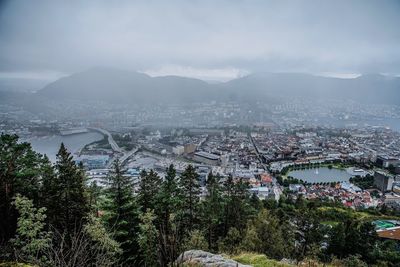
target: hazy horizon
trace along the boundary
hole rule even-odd
[[[395,76],[400,75],[400,41],[399,18],[400,1],[323,1],[319,2],[305,1],[167,1],[120,1],[113,3],[106,1],[74,1],[70,2],[48,1],[27,2],[26,1],[0,1],[0,79],[24,79],[49,81],[97,66],[104,66],[142,72],[155,76],[175,75],[213,81],[226,81],[252,73],[265,72],[290,72],[339,77],[351,77],[365,73],[380,73]]]

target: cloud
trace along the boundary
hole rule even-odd
[[[56,80],[60,78],[68,75],[69,74],[53,71],[37,71],[35,72],[0,72],[0,79],[26,79],[35,80],[52,81]]]
[[[267,71],[358,73],[371,72],[400,73],[400,29],[400,1],[378,1],[368,0],[340,1],[273,1],[256,0],[250,1],[178,0],[164,1],[158,0],[126,1],[86,0],[66,1],[42,0],[34,1],[12,0],[0,5],[0,71],[15,72],[46,70],[64,72],[75,72],[99,65],[172,74],[186,73],[195,77],[208,77],[219,76],[228,78],[243,70],[252,72]]]
[[[172,65],[166,65],[156,69],[143,70],[142,72],[154,77],[155,76],[163,76],[174,75],[178,76],[195,78],[208,81],[226,81],[245,76],[250,73],[246,70],[240,69],[229,67],[231,68],[220,68],[216,69],[204,68],[195,68],[186,66]]]

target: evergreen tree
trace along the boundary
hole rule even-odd
[[[315,244],[319,244],[323,237],[324,233],[314,208],[308,206],[307,208],[296,211],[294,218],[296,230],[296,240],[297,244],[296,248],[297,250],[296,255],[298,260],[301,260],[308,256]]]
[[[180,190],[177,183],[176,171],[173,165],[170,165],[166,171],[166,176],[161,186],[156,198],[156,213],[158,221],[159,240],[160,252],[160,263],[163,267],[177,258],[177,248],[180,242],[179,238],[175,235],[177,234],[174,228],[172,220],[174,218],[179,220],[180,216],[179,208],[182,202]]]
[[[18,193],[32,200],[34,205],[38,205],[40,200],[40,188],[41,182],[45,169],[49,170],[49,175],[53,175],[50,163],[47,158],[33,151],[29,143],[18,143],[18,135],[13,135],[1,134],[0,139],[0,219],[0,246],[6,244],[9,239],[14,236],[17,226],[17,212],[15,208],[12,204],[13,199]]]
[[[188,165],[188,166],[182,174],[179,180],[179,185],[182,191],[182,197],[183,217],[184,223],[183,221],[184,234],[192,231],[195,223],[197,222],[197,214],[199,206],[200,185],[199,184],[198,175],[192,165]]]
[[[235,254],[239,251],[239,247],[240,243],[243,239],[243,237],[239,230],[234,227],[233,227],[231,228],[230,228],[226,236],[223,240],[219,242],[219,250],[226,253],[231,254],[229,255]]]
[[[95,216],[99,216],[99,200],[102,194],[102,190],[100,186],[97,185],[96,181],[93,181],[90,185],[88,189],[88,203],[92,211],[95,215]]]
[[[113,173],[108,177],[106,194],[107,200],[103,208],[104,212],[104,216],[103,217],[109,230],[113,233],[114,240],[118,242],[122,251],[120,262],[121,266],[131,266],[139,263],[141,259],[138,254],[139,247],[137,241],[139,221],[139,209],[133,195],[133,187],[132,182],[129,177],[124,176],[120,168],[119,161],[115,160]]]
[[[205,232],[205,236],[208,244],[209,250],[217,252],[218,248],[217,242],[219,237],[222,233],[223,213],[224,203],[223,201],[222,190],[219,176],[214,176],[211,172],[208,177],[206,186],[207,190],[207,194],[204,201],[202,203],[202,228]]]
[[[82,227],[89,212],[89,207],[86,193],[85,176],[83,170],[76,166],[72,156],[62,143],[57,156],[57,161],[55,165],[56,173],[55,178],[51,177],[49,181],[46,181],[44,190],[48,196],[47,205],[49,221],[57,230],[68,235],[71,235]]]
[[[247,221],[254,211],[249,204],[250,200],[249,185],[241,179],[235,182],[231,176],[229,176],[223,185],[223,189],[225,201],[226,202],[224,210],[224,236],[229,229],[233,227],[237,229],[245,229]]]
[[[140,181],[138,197],[138,203],[140,206],[141,210],[145,213],[146,211],[151,209],[154,210],[155,208],[156,195],[158,194],[160,187],[161,183],[161,179],[160,178],[156,172],[152,170],[149,171],[151,172],[142,171],[140,177]]]
[[[157,237],[158,233],[154,224],[155,216],[153,211],[151,209],[139,217],[141,221],[139,228],[140,228],[138,237],[138,241],[140,249],[141,254],[143,258],[143,262],[142,266],[147,267],[154,267],[159,266],[157,259]]]
[[[352,218],[348,218],[343,222],[339,223],[331,230],[330,235],[329,245],[327,251],[328,254],[334,255],[340,258],[347,257],[351,255],[358,255],[362,256],[362,259],[368,262],[371,262],[372,253],[376,245],[377,241],[377,235],[373,225],[369,222],[363,222],[356,220]]]

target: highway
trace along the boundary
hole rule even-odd
[[[108,168],[112,168],[113,166],[114,161],[119,158],[120,164],[122,167],[128,158],[129,158],[136,153],[139,149],[138,147],[128,151],[122,151],[123,154],[120,158],[117,154],[112,158],[110,159],[106,167]]]
[[[108,141],[111,146],[112,150],[119,153],[122,153],[123,151],[118,145],[113,138],[111,133],[104,129],[98,128],[89,128],[91,129],[99,132],[107,136],[108,137]]]
[[[107,136],[108,137],[108,141],[111,146],[112,150],[115,152],[114,155],[109,161],[106,167],[107,168],[112,168],[114,161],[118,158],[122,166],[125,163],[127,159],[136,153],[139,149],[139,147],[137,147],[129,151],[126,151],[121,148],[115,141],[112,136],[110,132],[104,129],[98,128],[89,128],[92,130],[97,131]],[[122,156],[118,155],[122,153],[123,154]]]

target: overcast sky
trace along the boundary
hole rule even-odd
[[[400,75],[400,0],[353,1],[349,0],[280,1],[253,0],[249,1],[187,0],[134,1],[82,0],[60,1],[0,0],[0,77],[33,77],[53,79],[58,76],[98,66],[107,66],[147,72],[152,75],[174,74],[212,80],[225,80],[255,72],[302,72],[320,74],[385,73],[395,75]]]

